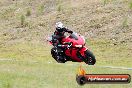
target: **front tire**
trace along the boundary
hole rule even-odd
[[[84,62],[89,65],[94,65],[96,62],[95,56],[94,55],[91,51],[87,50],[85,52],[85,61]]]

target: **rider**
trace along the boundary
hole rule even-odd
[[[63,45],[61,43],[62,39],[65,38],[65,34],[64,36],[65,32],[67,32],[71,34],[74,32],[68,29],[69,28],[64,27],[63,23],[59,22],[57,22],[55,26],[56,28],[56,29],[53,36],[52,35],[53,39],[54,45],[58,47],[63,47]]]

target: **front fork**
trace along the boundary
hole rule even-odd
[[[88,49],[84,46],[81,50],[80,48],[79,54],[80,52],[81,56],[85,57],[85,51]]]
[[[85,52],[87,49],[88,48],[84,47],[80,49],[79,50],[77,54],[78,58],[79,58],[83,61],[86,62],[85,56],[86,58],[85,53]]]

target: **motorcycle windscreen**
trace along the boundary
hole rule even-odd
[[[74,39],[77,40],[78,40],[78,36],[77,33],[73,32],[69,37]]]
[[[72,33],[70,36],[63,39],[62,42],[72,42],[73,46],[78,45],[84,45],[85,43],[85,39],[81,36],[76,33]]]

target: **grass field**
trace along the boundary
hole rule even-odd
[[[41,44],[24,43],[22,44],[18,44],[10,46],[7,48],[1,48],[0,51],[0,87],[3,88],[80,88],[81,86],[77,84],[75,79],[78,72],[78,69],[80,65],[79,63],[68,62],[64,64],[57,64],[53,59],[50,54],[50,48],[52,48]],[[132,70],[115,69],[107,68],[102,68],[98,66],[110,66],[127,67],[131,67],[131,54],[128,52],[124,52],[130,48],[125,45],[116,46],[112,45],[111,44],[108,40],[107,42],[103,40],[101,41],[96,41],[90,40],[92,41],[87,42],[92,50],[96,56],[97,62],[95,66],[89,66],[84,64],[83,67],[86,71],[87,73],[92,74],[90,73],[99,74],[108,74],[112,73],[119,74],[123,73],[132,75]],[[82,86],[82,87],[83,88],[131,88],[132,84],[131,83],[129,84],[90,84]]]

